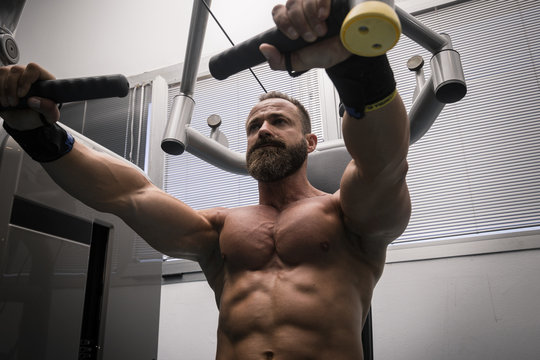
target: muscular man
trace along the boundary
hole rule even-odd
[[[51,125],[60,118],[56,105],[46,99],[29,99],[31,110],[3,112],[5,126],[33,158],[37,159],[56,182],[75,197],[98,210],[118,215],[156,249],[166,254],[199,262],[215,295],[219,311],[217,360],[278,359],[282,360],[321,359],[362,360],[361,332],[370,304],[374,287],[382,273],[387,245],[405,230],[410,216],[410,201],[405,180],[409,137],[407,117],[385,56],[370,60],[349,55],[335,38],[292,54],[292,67],[296,70],[325,66],[347,109],[343,119],[343,132],[346,145],[353,159],[343,174],[340,190],[333,194],[323,193],[309,184],[306,175],[307,154],[315,149],[318,140],[310,131],[309,118],[303,106],[293,99],[278,93],[265,94],[249,114],[246,123],[248,169],[259,185],[259,204],[233,209],[218,208],[196,211],[156,187],[137,171],[124,163],[88,149]],[[291,1],[286,5],[275,6],[273,14],[277,26],[292,38],[301,36],[310,41],[326,32],[323,20],[328,16],[329,1]],[[0,70],[0,101],[3,106],[15,105],[34,81],[53,77],[34,63],[24,68],[16,66]],[[266,43],[261,49],[274,69],[285,69],[284,55]]]

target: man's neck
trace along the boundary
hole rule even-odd
[[[259,181],[258,185],[259,191],[259,205],[265,205],[272,206],[279,210],[294,202],[311,197],[324,195],[325,193],[317,189],[310,184],[307,178],[305,168],[301,168],[295,173],[283,179],[273,182],[263,182]]]

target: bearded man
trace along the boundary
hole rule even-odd
[[[272,137],[270,132],[262,132],[259,137],[255,139],[255,143],[248,149],[246,156],[246,161],[249,174],[257,180],[264,182],[273,182],[285,178],[297,171],[304,163],[307,158],[308,148],[306,141],[300,141],[289,146],[281,140]],[[291,97],[276,91],[273,91],[260,96],[259,100],[261,101],[272,99],[283,99],[288,101],[295,105],[301,117],[302,133],[306,135],[311,133],[311,122],[308,113],[302,104],[295,99]],[[257,120],[250,119],[246,126],[248,135],[253,130],[260,126]]]
[[[277,359],[281,360],[320,359],[358,360],[363,358],[361,332],[370,306],[373,290],[383,270],[387,245],[405,231],[410,215],[410,201],[406,181],[409,134],[407,116],[386,57],[363,58],[349,54],[335,37],[312,45],[291,55],[292,66],[296,71],[323,66],[336,87],[346,111],[343,118],[343,137],[352,160],[344,172],[339,190],[333,194],[324,193],[311,185],[306,177],[307,154],[316,149],[317,137],[311,133],[308,113],[296,100],[275,92],[265,95],[249,114],[246,122],[248,170],[259,184],[259,204],[231,209],[218,208],[196,211],[153,185],[136,170],[122,162],[92,150],[79,143],[54,123],[60,118],[56,104],[46,99],[30,98],[27,103],[32,110],[13,110],[2,113],[5,128],[35,160],[39,161],[52,178],[69,193],[93,208],[118,215],[153,247],[166,255],[198,261],[214,293],[219,311],[216,360]],[[277,27],[293,39],[302,36],[308,42],[326,33],[325,21],[330,9],[330,0],[291,0],[274,8],[273,15]],[[35,63],[25,67],[16,66],[0,68],[0,101],[3,106],[15,106],[34,81],[54,78]],[[263,44],[260,48],[274,70],[285,70],[285,56],[271,45]]]

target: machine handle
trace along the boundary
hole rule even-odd
[[[91,77],[54,80],[47,80],[39,81],[33,84],[26,97],[22,98],[19,103],[15,108],[22,109],[27,108],[27,98],[34,96],[41,97],[49,99],[57,103],[62,103],[112,97],[123,97],[127,95],[129,91],[129,83],[125,75],[114,75]],[[0,111],[14,109],[0,107]]]
[[[243,42],[223,52],[212,57],[209,62],[209,69],[212,76],[219,80],[223,80],[241,71],[265,62],[266,60],[259,50],[259,46],[263,43],[271,44],[277,47],[282,53],[296,51],[312,43],[304,41],[301,37],[296,40],[289,39],[279,30],[274,27]],[[349,0],[333,0],[332,2],[330,14],[326,21],[328,32],[324,37],[318,39],[317,42],[327,38],[335,36],[340,33],[341,26],[349,10]]]
[[[363,0],[332,0],[330,14],[326,21],[328,31],[325,36],[316,41],[320,41],[339,34],[343,46],[352,53],[361,56],[372,57],[382,55],[395,46],[399,39],[401,32],[401,24],[393,6],[393,0],[388,5],[386,0],[371,1]],[[296,51],[310,44],[300,38],[296,40],[290,40],[275,27],[262,33],[211,58],[209,65],[209,69],[213,77],[221,81],[234,74],[259,64],[266,60],[259,50],[260,43],[268,43],[274,45],[283,53]]]

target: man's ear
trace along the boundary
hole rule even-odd
[[[308,153],[309,153],[313,152],[316,148],[317,144],[317,136],[314,134],[306,134],[305,137],[308,147]]]

